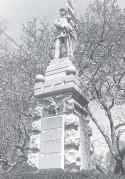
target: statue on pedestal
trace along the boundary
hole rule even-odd
[[[75,22],[72,17],[72,15],[67,12],[69,11],[63,8],[62,8],[58,11],[60,11],[60,18],[56,20],[54,24],[56,28],[56,32],[57,32],[55,40],[55,58],[59,58],[64,57],[64,54],[62,54],[62,46],[65,46],[66,52],[66,56],[69,57],[73,57],[74,49],[74,42],[76,41],[77,37],[76,26]]]

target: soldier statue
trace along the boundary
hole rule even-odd
[[[59,58],[63,57],[61,49],[62,49],[62,46],[65,46],[66,52],[67,53],[66,56],[69,57],[73,57],[74,49],[74,42],[76,41],[77,37],[76,28],[75,30],[76,25],[72,18],[72,17],[68,12],[66,9],[62,8],[59,10],[60,14],[60,18],[57,19],[54,24],[56,28],[56,31],[57,35],[56,33],[55,44],[55,58]]]

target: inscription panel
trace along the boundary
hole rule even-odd
[[[62,163],[63,159],[63,154],[62,156],[59,152],[59,154],[53,154],[41,155],[40,158],[41,158],[40,167],[42,169],[50,169],[48,168],[53,169],[63,169],[63,161]]]
[[[41,153],[44,154],[57,153],[61,153],[62,146],[61,145],[61,141],[62,143],[61,138],[57,140],[53,140],[42,142],[41,149]]]
[[[49,169],[54,168],[63,169],[64,164],[64,127],[63,116],[52,116],[54,117],[43,118],[42,123],[41,143],[40,158],[40,168],[43,169]]]
[[[43,131],[46,130],[50,131],[50,129],[55,129],[62,128],[63,120],[63,118],[61,117],[54,116],[52,117],[44,118],[42,121],[42,129]]]
[[[62,135],[62,128],[54,128],[56,129],[44,130],[43,129],[42,134],[41,141],[44,142],[52,140],[56,140],[61,139]]]

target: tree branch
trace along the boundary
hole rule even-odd
[[[95,124],[98,129],[104,138],[106,143],[108,146],[110,153],[111,153],[115,160],[119,160],[119,157],[116,156],[114,152],[112,143],[110,139],[105,133],[100,126],[95,118],[92,114],[88,106],[86,106],[86,110],[88,114],[92,120]]]
[[[121,123],[115,126],[115,130],[116,130],[121,127],[125,127],[125,123]]]
[[[105,140],[110,150],[112,150],[112,147],[110,139],[104,132],[100,126],[95,118],[92,114],[89,108],[90,107],[86,107],[86,109],[88,113],[88,114],[92,120],[96,125],[98,129],[101,133]]]
[[[110,126],[111,134],[111,139],[113,144],[115,141],[115,130],[113,121],[111,111],[110,110],[111,108],[114,104],[114,99],[112,102],[111,107],[110,105],[109,109],[102,99],[101,88],[101,84],[99,90],[95,87],[96,95],[97,93],[97,98],[99,102],[102,106],[108,118]]]
[[[117,138],[116,143],[119,154],[121,158],[122,161],[123,157],[124,153],[123,155],[120,149],[120,139],[121,135],[125,132],[125,128],[124,130],[120,130],[117,135],[117,136],[116,140]]]

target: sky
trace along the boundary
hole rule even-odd
[[[3,22],[4,21],[7,26],[8,30],[10,34],[11,35],[16,38],[20,34],[22,26],[22,24],[23,24],[34,17],[42,18],[43,19],[48,18],[50,21],[57,16],[58,10],[59,8],[64,6],[65,2],[65,0],[0,0],[0,20],[1,18]],[[75,4],[76,4],[77,10],[81,14],[85,12],[85,10],[87,7],[89,0],[74,0]],[[118,0],[121,7],[125,7],[125,0]]]
[[[0,19],[6,23],[4,24],[6,24],[10,34],[11,35],[16,38],[19,35],[23,24],[34,17],[37,17],[43,19],[47,18],[47,19],[51,21],[52,20],[55,18],[56,18],[58,11],[59,8],[64,6],[65,4],[65,0],[0,0]],[[81,13],[84,12],[86,7],[87,7],[88,1],[89,0],[74,0],[77,2],[76,5],[79,12],[79,10],[82,5],[82,9],[80,11]]]

